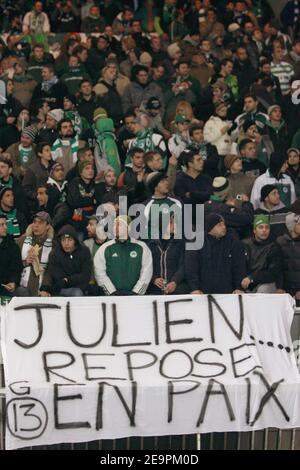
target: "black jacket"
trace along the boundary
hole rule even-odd
[[[37,85],[37,86],[34,90],[31,101],[30,106],[31,112],[36,112],[39,106],[40,106],[40,102],[47,102],[52,109],[57,108],[63,108],[63,100],[64,96],[68,95],[68,91],[66,87],[62,82],[59,81],[55,84],[54,84],[48,92],[42,90],[42,84]]]
[[[241,289],[241,282],[247,274],[246,263],[245,249],[241,242],[235,239],[230,232],[227,235],[219,239],[214,238],[206,233],[203,248],[197,251],[192,250],[186,251],[185,258],[185,273],[188,284],[191,291],[200,290],[205,294],[230,294],[236,289]]]
[[[19,285],[23,268],[20,249],[11,236],[6,236],[0,244],[0,284],[6,284],[11,282],[15,282],[17,286]]]
[[[252,225],[254,214],[254,210],[252,205],[250,202],[246,202],[242,203],[242,208],[237,208],[233,207],[221,202],[211,200],[206,202],[204,206],[205,216],[211,213],[217,213],[223,216],[227,227],[233,230],[242,238]]]
[[[91,99],[89,100],[84,99],[81,94],[79,94],[78,101],[77,109],[80,115],[81,116],[85,118],[91,124],[93,124],[93,114],[95,109],[100,106],[99,99],[93,91]]]
[[[298,291],[300,291],[300,237],[292,239],[289,234],[285,234],[277,239],[277,242],[280,248],[281,253],[282,270],[283,278],[281,287],[293,295]]]
[[[251,159],[242,159],[243,167],[243,172],[246,174],[251,175],[257,177],[261,175],[266,172],[267,168],[266,167],[262,162],[257,159],[249,160]]]
[[[244,240],[243,243],[246,249],[247,267],[247,276],[253,281],[250,285],[250,289],[260,284],[273,283],[275,282],[278,287],[281,283],[281,268],[280,251],[278,245],[270,240],[262,241],[258,242],[254,237],[250,239]]]
[[[80,288],[83,292],[88,285],[90,280],[92,269],[92,262],[89,249],[85,246],[80,244],[77,238],[75,230],[71,233],[71,229],[66,230],[66,226],[59,231],[59,237],[66,233],[70,234],[76,241],[76,249],[71,254],[64,251],[59,242],[59,246],[50,253],[48,266],[44,275],[43,284],[40,289],[42,291],[46,291],[52,294],[58,294],[61,289],[75,287]],[[63,281],[66,277],[67,282]]]
[[[184,241],[172,238],[169,240],[164,241],[158,240],[150,240],[148,245],[152,253],[153,265],[153,275],[152,279],[154,283],[156,278],[162,278],[166,279],[168,283],[174,281],[177,285],[184,281],[184,265],[185,245]]]
[[[206,175],[200,174],[195,178],[193,178],[184,172],[179,172],[177,176],[175,185],[174,190],[175,195],[179,197],[184,203],[195,204],[199,204],[203,203],[208,200],[213,192],[211,183],[211,179]],[[190,192],[189,196],[185,195]]]

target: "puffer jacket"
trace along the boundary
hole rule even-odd
[[[281,287],[283,288],[288,292],[293,295],[298,291],[300,291],[300,237],[295,238],[293,239],[289,234],[285,234],[276,240],[281,250],[282,270],[283,278]]]

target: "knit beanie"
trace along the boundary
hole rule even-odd
[[[94,110],[93,117],[93,121],[97,121],[99,119],[103,118],[107,118],[108,116],[107,111],[103,108],[99,107]]]
[[[64,115],[63,109],[57,108],[55,109],[50,110],[47,114],[57,122],[61,121],[63,119]]]
[[[266,185],[261,188],[261,194],[260,201],[263,202],[266,198],[273,190],[277,189],[276,185],[268,184],[270,185]]]
[[[255,229],[258,225],[265,224],[270,225],[270,221],[268,216],[263,214],[259,214],[254,217],[254,221],[253,225]]]
[[[219,223],[223,221],[224,221],[224,219],[220,214],[214,213],[210,213],[205,219],[205,231],[208,233]]]
[[[27,127],[23,129],[22,134],[27,136],[34,142],[35,139],[38,132],[37,128],[35,126],[31,125],[32,126],[27,126]]]
[[[174,44],[170,44],[167,49],[168,55],[169,55],[171,59],[175,58],[177,52],[181,52],[181,50],[177,43],[172,43]]]
[[[234,162],[240,158],[238,155],[229,154],[225,156],[224,161],[224,165],[227,170],[231,170],[230,169]]]
[[[229,181],[224,177],[218,177],[214,178],[212,186],[213,186],[214,194],[216,196],[217,196],[222,199],[225,199],[229,192],[230,187],[229,185]]]
[[[52,165],[49,173],[50,177],[52,177],[54,171],[58,168],[62,168],[64,171],[64,167],[63,164],[62,164],[58,162],[56,163],[55,163]]]
[[[146,181],[146,185],[149,191],[153,194],[157,186],[162,180],[167,178],[167,177],[166,173],[165,173],[157,171],[150,173],[147,177]]]

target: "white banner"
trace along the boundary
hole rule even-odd
[[[269,427],[286,428],[300,427],[300,381],[290,335],[294,303],[289,295],[244,295],[188,296],[85,298],[16,298],[1,311],[1,340],[7,391],[6,448],[13,449],[26,446],[120,438],[131,436],[149,436],[256,430]]]

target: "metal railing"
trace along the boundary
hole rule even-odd
[[[271,428],[252,432],[245,432],[217,433],[190,435],[173,436],[139,437],[111,440],[102,440],[83,443],[65,444],[60,444],[45,446],[28,447],[25,449],[38,450],[122,450],[234,450],[300,450],[300,429],[280,430]],[[5,449],[5,387],[3,366],[0,353],[0,450]],[[293,342],[300,344],[300,308],[296,308],[291,331]]]

